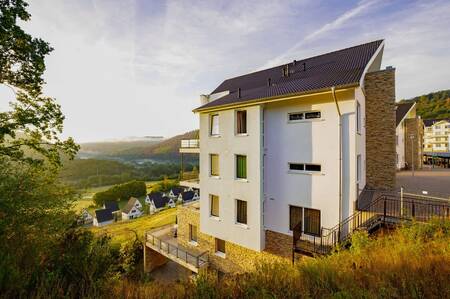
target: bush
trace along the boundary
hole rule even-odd
[[[105,191],[94,193],[93,199],[94,203],[98,206],[102,206],[105,202],[110,201],[114,201],[130,199],[128,198],[133,197],[138,197],[146,195],[146,185],[144,181],[132,181],[127,183],[116,185],[112,187]]]

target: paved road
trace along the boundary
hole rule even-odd
[[[413,177],[411,171],[402,171],[397,173],[397,188],[404,187],[405,192],[422,194],[423,191],[427,191],[429,195],[441,197],[448,198],[450,199],[450,169],[442,169],[430,169],[415,171]]]

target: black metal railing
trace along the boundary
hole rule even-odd
[[[415,220],[421,222],[426,222],[434,218],[450,218],[450,201],[431,199],[427,199],[422,197],[408,196],[399,197],[393,193],[389,195],[382,195],[341,222],[331,229],[321,228],[321,232],[319,236],[310,235],[301,230],[301,224],[295,227],[293,236],[294,251],[308,254],[328,254],[337,246],[344,243],[350,239],[352,234],[358,230],[364,230],[370,233],[382,226],[395,225],[403,221]]]
[[[203,267],[207,265],[208,261],[208,251],[205,251],[199,254],[191,253],[187,250],[177,245],[174,245],[164,241],[150,233],[146,232],[145,235],[145,241],[153,245],[153,249],[161,253],[164,253],[170,257],[180,259],[185,262],[193,266],[198,269]]]

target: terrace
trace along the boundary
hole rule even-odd
[[[194,248],[187,248],[178,243],[177,239],[172,232],[172,226],[165,226],[165,227],[151,231],[145,233],[145,245],[149,248],[157,252],[167,258],[192,271],[197,273],[202,269],[208,267],[208,252],[197,250]]]

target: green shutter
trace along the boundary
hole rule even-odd
[[[237,173],[236,171],[237,178],[247,178],[246,156],[245,156],[240,155],[236,156],[236,161]]]

